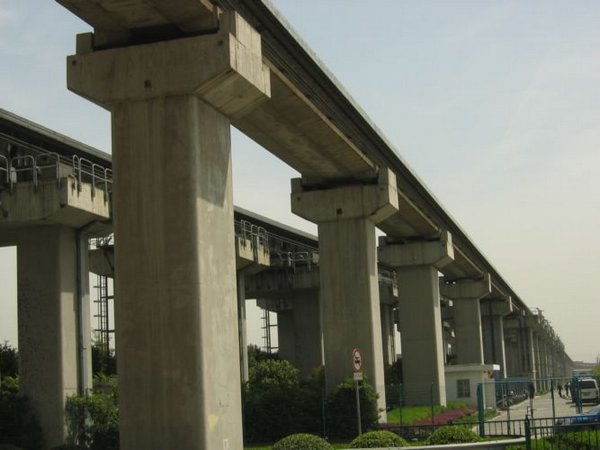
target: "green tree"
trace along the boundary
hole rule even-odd
[[[289,388],[299,386],[300,378],[298,369],[294,367],[291,363],[285,360],[271,360],[267,359],[257,363],[250,368],[249,373],[249,384],[252,389],[256,389],[267,390],[273,388]]]
[[[326,409],[328,435],[341,438],[348,438],[356,436],[358,432],[357,427],[356,398],[355,383],[352,379],[347,379],[328,397]],[[360,387],[359,393],[361,417],[361,427],[364,432],[375,427],[379,416],[377,406],[377,394],[366,378],[365,378]]]
[[[10,377],[18,377],[19,367],[18,351],[14,348],[9,345],[6,341],[4,344],[0,345],[0,374],[1,378]]]
[[[322,427],[321,420],[321,391],[314,388],[312,384],[301,385],[298,369],[287,361],[281,360],[265,359],[255,363],[250,367],[249,382],[244,391],[244,435],[247,442],[261,442],[274,441],[293,433],[306,432],[319,432]]]

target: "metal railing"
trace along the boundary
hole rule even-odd
[[[0,154],[0,187],[6,186],[12,191],[16,184],[24,182],[32,183],[36,190],[41,180],[54,180],[59,184],[62,177],[66,176],[65,168],[68,172],[68,165],[58,153],[45,151],[38,149],[33,149],[9,142],[7,155]],[[80,193],[84,182],[92,185],[92,197],[96,197],[96,192],[99,188],[105,193],[104,202],[106,203],[112,190],[112,170],[75,155],[71,159],[72,170],[71,174],[75,180],[77,189]],[[15,156],[7,156],[15,152]]]
[[[527,416],[524,421],[526,443],[525,446],[526,450],[536,450],[540,449],[549,450],[568,450],[579,449],[583,450],[600,449],[600,423],[588,423],[564,425],[558,425],[550,419],[550,423],[540,423],[540,419],[531,419]]]
[[[92,197],[95,198],[96,194],[96,189],[99,187],[105,192],[105,203],[107,200],[108,195],[112,188],[112,170],[95,163],[85,158],[81,158],[76,155],[73,155],[72,160],[72,165],[76,180],[78,192],[81,192],[83,183],[90,183],[92,190]]]

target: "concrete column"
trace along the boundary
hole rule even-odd
[[[323,366],[323,349],[320,314],[319,295],[319,290],[297,290],[292,292],[292,309],[278,311],[278,329],[279,357],[288,360],[298,368],[304,378],[309,378],[315,368]]]
[[[68,88],[112,111],[114,185],[115,269],[116,317],[121,449],[242,449],[240,375],[236,292],[236,266],[234,242],[230,138],[230,117],[240,117],[269,95],[268,69],[262,63],[260,36],[234,12],[221,16],[219,33],[201,36],[95,51],[87,34],[78,39],[77,54],[68,58]]]
[[[375,224],[397,211],[397,195],[394,175],[386,170],[381,174],[377,183],[337,187],[321,190],[309,190],[304,188],[300,180],[293,180],[291,200],[293,213],[318,223],[320,279],[320,294],[324,352],[326,390],[331,393],[345,379],[352,377],[352,350],[359,347],[363,360],[363,370],[379,395],[378,406],[385,411],[385,392],[381,335],[379,292],[375,232]],[[384,412],[380,420],[386,421]]]
[[[480,299],[491,292],[491,282],[489,274],[485,274],[484,278],[480,280],[461,280],[453,282],[441,282],[440,287],[442,296],[453,299],[456,342],[456,364],[484,364],[481,320]]]
[[[406,400],[408,404],[430,404],[432,394],[434,403],[445,405],[446,399],[440,299],[438,269],[450,263],[453,259],[452,239],[448,233],[444,233],[439,241],[423,241],[404,244],[390,244],[381,238],[378,253],[380,262],[396,268],[400,295],[399,303],[402,357]]]
[[[395,330],[393,314],[393,305],[382,303],[380,304],[382,337],[383,361],[385,366],[393,364],[396,359],[395,340],[394,338]]]
[[[245,275],[243,271],[237,271],[237,307],[238,329],[239,354],[240,366],[240,373],[241,381],[244,383],[248,382],[249,378],[247,343],[246,313],[245,292]]]
[[[536,347],[534,333],[532,326],[525,325],[522,329],[523,337],[523,347],[524,363],[526,368],[525,375],[532,379],[537,379],[538,376],[536,356]]]
[[[78,381],[77,354],[76,231],[60,226],[42,226],[23,230],[19,236],[17,248],[18,292],[18,326],[21,392],[30,398],[40,421],[46,449],[64,443],[65,433],[65,423],[64,404],[67,396],[77,394]]]
[[[500,373],[503,379],[507,377],[507,362],[504,332],[504,316],[512,313],[512,303],[509,297],[509,300],[499,299],[488,299],[482,302],[483,348],[484,346],[484,360],[486,364],[496,364],[500,366]]]
[[[520,356],[517,333],[515,329],[506,329],[506,320],[503,320],[504,324],[503,331],[504,337],[506,369],[505,374],[506,377],[514,377],[521,376]]]

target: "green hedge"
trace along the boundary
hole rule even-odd
[[[371,448],[394,447],[402,447],[408,445],[407,441],[394,433],[386,430],[380,430],[378,431],[373,431],[361,434],[352,441],[350,445],[351,448]]]
[[[329,436],[340,438],[350,438],[354,437],[358,434],[357,421],[355,383],[352,379],[347,379],[328,397],[326,406],[327,426],[327,432]],[[362,384],[359,392],[361,416],[361,430],[368,430],[372,429],[376,426],[378,418],[377,401],[377,395],[373,387],[365,380]]]
[[[302,433],[301,433],[288,436],[280,440],[273,445],[273,450],[333,450],[333,447],[325,440],[315,435]]]
[[[445,427],[439,428],[432,433],[427,440],[427,445],[440,445],[458,443],[463,443],[478,442],[482,441],[482,438],[468,428],[459,426],[447,426]]]

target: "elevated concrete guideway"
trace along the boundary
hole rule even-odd
[[[309,189],[337,186],[341,184],[373,182],[381,168],[390,167],[397,177],[398,211],[376,225],[393,239],[437,239],[443,229],[451,232],[456,259],[442,270],[447,279],[482,278],[485,272],[491,274],[493,294],[505,297],[510,295],[515,308],[530,313],[526,305],[487,260],[441,205],[334,78],[294,33],[281,15],[267,2],[251,0],[220,0],[215,2],[180,0],[169,2],[168,7],[156,1],[117,3],[109,1],[91,2],[83,0],[56,0],[93,27],[94,35],[80,36],[78,45],[90,51],[127,45],[135,45],[214,32],[219,26],[219,10],[235,10],[260,32],[263,50],[263,60],[271,74],[271,96],[242,117],[232,119],[232,124],[302,174],[302,184]]]
[[[281,314],[279,330],[285,343],[280,352],[307,372],[321,362],[318,292],[324,280],[319,281],[319,258],[314,258],[319,250],[320,239],[237,207],[234,216],[237,239],[244,222],[261,229],[267,238],[271,259],[272,273],[251,282],[246,291],[266,301],[266,308]],[[421,367],[434,361],[419,361],[419,355],[440,352],[441,323],[436,318],[437,268],[444,269],[451,261],[456,251],[447,232],[439,241],[414,241],[398,246],[388,242],[381,242],[378,268],[381,315],[381,332],[385,363],[390,364],[395,354],[390,339],[393,334],[394,321],[400,320],[406,376],[411,374],[411,364]],[[539,313],[525,317],[521,311],[512,312],[506,299],[489,297],[481,306],[481,325],[483,329],[485,362],[500,362],[504,366],[504,339],[503,328],[507,330],[508,376],[532,376],[565,373],[564,345]],[[112,157],[5,111],[0,110],[0,159],[10,155],[35,156],[54,155],[64,168],[63,175],[73,175],[78,167],[70,165],[77,160],[94,161],[110,173]],[[0,220],[0,245],[13,245],[17,242],[16,235],[20,232],[32,242],[39,220],[34,217],[29,224],[11,222],[14,212],[20,212],[13,196],[21,184],[24,188],[31,184],[30,177],[35,171],[32,166],[20,174],[14,185],[8,174],[18,159],[5,166],[0,160],[0,196],[4,200],[9,214]],[[469,301],[492,290],[488,275],[480,281],[456,280],[448,284],[441,279],[439,289],[444,297],[459,301]],[[428,285],[430,297],[425,298],[433,308],[429,309],[427,302],[410,302],[415,287],[423,273],[433,280]],[[58,443],[62,434],[57,430],[56,411],[62,411],[62,400],[55,396],[55,406],[45,414],[53,419],[54,438]],[[457,334],[457,346],[461,358],[469,358],[469,353],[460,352],[459,340],[467,336],[479,320],[476,313],[463,328],[464,335]],[[416,324],[422,332],[414,338],[422,341],[414,348],[419,351],[416,356],[409,351],[411,324]],[[300,266],[312,266],[312,272],[295,266],[278,278],[277,267],[295,263],[293,256],[298,253]],[[43,184],[55,180],[56,173],[43,168],[38,181]],[[440,388],[445,381],[439,358],[429,373],[437,372]],[[466,343],[476,349],[481,362],[481,336]],[[239,279],[240,267],[252,263],[253,256],[251,251],[237,266]],[[20,278],[32,278],[24,266],[19,266]],[[34,250],[41,246],[21,246],[36,258]],[[46,235],[40,235],[43,242],[54,237],[48,227]],[[455,330],[461,322],[455,302]],[[472,293],[470,288],[479,283],[486,288]],[[113,259],[105,274],[112,276],[114,268]],[[288,276],[291,272],[301,277],[291,283]],[[25,322],[21,331],[28,333],[32,326]],[[401,312],[395,319],[391,318],[393,307]],[[52,280],[44,277],[39,283],[50,285]],[[43,192],[35,191],[30,196],[32,201]],[[415,314],[410,310],[414,307],[425,309]],[[421,317],[420,321],[403,320],[412,317]],[[244,296],[244,290],[238,286],[238,295]],[[382,266],[381,262],[387,258],[390,264]],[[107,233],[111,227],[109,223],[102,232]],[[64,265],[65,273],[69,273],[69,265]],[[72,384],[64,392],[72,392]],[[401,268],[394,275],[394,266]],[[422,376],[418,369],[414,377]],[[45,338],[43,331],[37,337]],[[431,351],[422,351],[428,345]],[[440,389],[440,402],[444,392]]]
[[[447,285],[489,279],[488,298],[514,305],[515,312],[530,317],[531,312],[333,78],[299,40],[269,4],[254,0],[94,0],[57,0],[93,27],[95,32],[77,36],[77,54],[67,57],[67,86],[73,92],[111,111],[114,166],[114,225],[118,246],[115,253],[116,304],[122,448],[241,448],[239,361],[227,357],[238,348],[236,312],[242,299],[243,275],[236,266],[235,249],[240,243],[229,228],[233,218],[230,124],[236,127],[303,175],[292,182],[291,211],[316,223],[319,230],[319,296],[326,390],[332,391],[345,376],[343,356],[359,346],[364,354],[364,367],[379,396],[380,407],[385,401],[375,227],[385,232],[379,253],[406,285],[412,313],[422,310],[428,326],[420,329],[406,325],[402,332],[407,356],[426,346],[424,366],[433,368],[436,399],[444,405],[439,272]],[[12,152],[5,167],[7,178],[14,168]],[[418,370],[408,370],[411,383],[419,380]],[[151,367],[155,377],[145,376]]]

